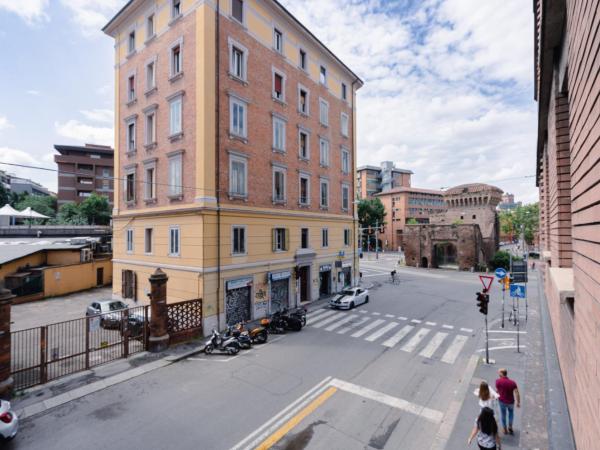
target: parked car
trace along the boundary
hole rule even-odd
[[[369,302],[369,291],[366,289],[358,287],[344,289],[340,294],[335,296],[331,299],[329,304],[332,308],[347,309],[353,309],[355,306]]]
[[[104,300],[102,301],[96,301],[91,303],[86,310],[86,316],[92,316],[101,315],[100,326],[104,328],[119,328],[122,320],[122,310],[128,309],[128,305],[119,300]]]
[[[19,421],[18,417],[15,412],[11,410],[10,402],[4,400],[0,400],[0,437],[3,440],[9,440],[13,439],[16,435],[18,431]]]

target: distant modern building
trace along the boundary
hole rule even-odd
[[[522,206],[522,202],[515,202],[514,195],[515,194],[508,193],[504,193],[502,196],[502,200],[498,205],[498,209],[501,210],[511,210],[515,209],[520,206]]]
[[[6,172],[2,170],[0,170],[0,183],[6,190],[10,190],[10,175]]]
[[[10,191],[16,194],[20,194],[25,193],[32,195],[48,196],[52,195],[50,191],[46,188],[40,184],[32,180],[11,175],[7,175],[10,179]]]
[[[114,151],[110,146],[89,144],[82,146],[58,145],[53,146],[60,153],[54,157],[58,167],[58,205],[73,202],[79,203],[89,196],[94,192],[108,197],[109,203],[113,205],[114,182],[113,184]]]
[[[386,192],[396,188],[405,187],[410,187],[412,171],[403,169],[396,168],[393,162],[389,161],[385,161],[381,163],[381,167],[371,166],[362,166],[357,168],[357,194],[358,198],[369,198],[381,192]]]

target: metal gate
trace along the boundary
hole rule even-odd
[[[243,288],[231,289],[226,292],[226,321],[229,326],[244,321],[249,321],[251,318],[250,308],[251,309],[251,287],[241,287]]]
[[[270,312],[273,313],[289,307],[289,278],[281,279],[282,280],[271,281],[271,301]]]

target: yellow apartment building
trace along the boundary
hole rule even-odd
[[[146,302],[150,274],[159,267],[169,275],[168,302],[203,298],[204,332],[243,320],[256,319],[285,306],[294,306],[323,297],[358,281],[356,208],[353,200],[356,180],[355,97],[363,82],[276,0],[130,0],[103,29],[115,40],[115,170],[116,174],[113,243],[113,296]]]

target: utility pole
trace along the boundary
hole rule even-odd
[[[376,223],[376,227],[375,232],[376,244],[375,249],[376,255],[376,259],[378,259],[378,241],[379,225],[377,220]]]
[[[476,296],[477,300],[477,304],[480,313],[484,314],[485,329],[486,337],[486,364],[490,365],[489,354],[489,345],[488,322],[488,317],[487,319],[488,311],[489,297],[488,290],[484,288],[482,292],[477,292]]]
[[[505,298],[506,284],[504,278],[502,281],[502,313],[501,328],[504,328],[505,307]]]

